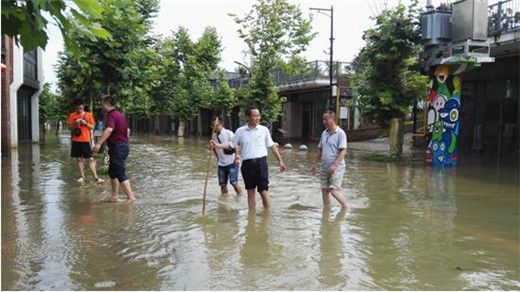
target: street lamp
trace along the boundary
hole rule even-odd
[[[330,17],[330,25],[331,23],[330,30],[330,62],[329,66],[330,94],[331,94],[329,107],[332,109],[333,98],[334,98],[332,93],[333,87],[333,39],[334,41],[333,34],[333,7],[332,5],[330,9],[326,8],[308,8],[312,11],[316,11],[325,15],[329,17]],[[323,12],[324,11],[330,12],[330,15]]]
[[[247,70],[248,74],[248,77],[251,77],[251,73],[250,68],[242,63],[241,63],[237,61],[233,61],[234,63],[238,64],[238,65],[243,67]]]

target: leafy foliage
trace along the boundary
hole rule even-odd
[[[366,43],[351,66],[355,73],[353,77],[354,88],[358,95],[358,100],[365,113],[372,115],[377,123],[384,126],[389,126],[389,142],[390,156],[398,158],[402,156],[403,134],[403,116],[410,112],[412,104],[426,94],[428,78],[420,74],[416,64],[415,56],[420,51],[420,33],[418,27],[418,18],[417,1],[414,1],[408,8],[401,4],[394,8],[384,11],[375,18],[376,26],[366,31],[363,37]]]
[[[215,93],[209,82],[210,77],[212,73],[217,71],[220,60],[221,42],[214,27],[207,27],[201,37],[195,42],[192,41],[186,29],[182,27],[170,38],[165,41],[166,56],[170,56],[172,64],[165,69],[173,74],[165,76],[164,88],[162,90],[163,93],[171,95],[171,102],[170,104],[174,114],[184,120],[189,120],[198,114],[200,109],[204,107],[209,108],[231,106],[232,102],[224,101],[218,100],[218,96],[222,96],[229,92],[224,84],[219,82],[218,90]]]
[[[66,46],[65,52],[61,53],[56,69],[59,81],[58,86],[62,94],[70,100],[81,99],[90,104],[102,94],[110,93],[116,96],[118,106],[131,115],[148,118],[157,115],[172,115],[186,122],[198,114],[201,108],[216,109],[228,113],[236,104],[237,98],[218,68],[221,50],[221,41],[215,28],[207,27],[201,37],[197,41],[192,40],[187,30],[182,27],[164,39],[150,35],[152,20],[158,10],[158,0],[139,0],[133,1],[119,0],[101,1],[103,11],[98,21],[100,26],[111,34],[111,38],[106,40],[95,39],[78,27],[71,32],[72,42],[82,50],[77,52]],[[217,75],[214,86],[208,81]]]
[[[363,37],[366,43],[356,58],[352,65],[354,72],[354,86],[359,96],[360,103],[366,112],[372,113],[380,124],[386,125],[389,119],[393,117],[401,117],[409,112],[411,104],[421,97],[427,88],[427,77],[421,75],[416,67],[415,56],[420,49],[420,34],[417,21],[418,17],[417,1],[414,1],[408,8],[401,4],[390,10],[386,10],[376,17],[376,23],[374,27],[366,31]]]
[[[64,0],[45,0],[33,1],[7,0],[2,2],[1,14],[2,33],[15,38],[15,43],[19,43],[27,50],[31,50],[37,47],[45,48],[48,40],[47,29],[48,20],[44,17],[44,13],[48,13],[58,26],[62,32],[65,42],[69,47],[77,49],[71,41],[70,32],[73,28],[80,29],[91,38],[107,40],[111,37],[110,33],[99,25],[97,21],[105,10],[98,0],[72,0],[76,7],[68,6]]]
[[[305,58],[301,56],[296,55],[291,57],[288,61],[283,61],[279,62],[278,67],[279,68],[286,74],[292,76],[296,76],[303,75],[307,74],[311,72],[313,68],[310,66]]]
[[[92,39],[90,35],[80,28],[73,29],[70,34],[72,43],[82,49],[76,52],[67,45],[65,52],[60,54],[57,68],[58,86],[62,94],[70,99],[81,99],[90,103],[103,93],[115,93],[122,107],[146,116],[149,107],[148,94],[149,88],[154,84],[149,80],[154,76],[150,72],[156,69],[152,64],[157,57],[151,46],[154,42],[154,38],[148,35],[151,25],[151,19],[158,10],[158,0],[127,1],[121,0],[102,1],[102,13],[98,23],[111,34],[112,38],[105,40]]]
[[[238,33],[248,46],[252,61],[251,72],[252,76],[248,86],[247,95],[242,102],[244,106],[256,105],[260,108],[263,118],[270,122],[275,121],[281,114],[281,106],[287,100],[279,95],[274,80],[274,70],[283,60],[299,54],[304,51],[306,47],[315,35],[311,30],[311,24],[309,20],[304,19],[303,14],[299,7],[291,4],[286,0],[259,0],[247,14],[241,18],[232,14],[236,23],[240,25]]]
[[[66,118],[66,113],[63,109],[63,100],[62,96],[57,95],[51,92],[49,83],[45,83],[42,91],[39,97],[39,118],[40,124],[43,128],[46,123],[54,125],[60,121],[64,121]]]

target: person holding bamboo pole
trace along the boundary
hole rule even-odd
[[[235,148],[226,150],[222,149],[213,149],[213,150],[217,159],[218,168],[217,166],[218,181],[221,188],[221,194],[227,194],[228,192],[227,188],[228,180],[233,187],[238,197],[241,194],[242,190],[238,182],[238,177],[240,161],[238,151],[238,147]],[[212,118],[211,124],[216,140],[220,143],[229,143],[235,134],[223,126],[222,119],[217,116]]]
[[[258,107],[251,107],[246,110],[247,124],[239,128],[229,143],[218,143],[214,141],[210,141],[210,146],[215,149],[229,149],[239,146],[242,159],[243,160],[241,170],[248,196],[248,205],[250,210],[256,208],[256,190],[260,194],[264,208],[267,209],[271,207],[269,195],[269,187],[267,157],[268,153],[267,150],[269,147],[278,160],[281,172],[287,171],[287,168],[283,161],[280,153],[272,138],[268,128],[259,124],[261,117]]]

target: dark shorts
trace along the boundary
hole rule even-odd
[[[267,157],[260,158],[244,160],[242,164],[241,170],[245,185],[246,190],[250,190],[256,187],[258,192],[267,191],[269,189]]]
[[[229,179],[230,184],[235,185],[238,183],[238,178],[239,166],[234,163],[226,166],[218,166],[218,177],[219,185],[226,185],[228,182]]]
[[[119,182],[122,182],[128,179],[128,178],[125,172],[125,161],[128,156],[129,152],[129,147],[127,142],[124,142],[113,145],[109,145],[109,149],[108,152],[110,159],[108,171],[109,175],[112,180],[117,178]]]
[[[71,153],[71,157],[76,158],[91,158],[94,156],[93,155],[90,142],[78,142],[72,141]]]

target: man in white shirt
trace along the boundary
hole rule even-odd
[[[218,179],[222,194],[228,194],[227,185],[228,181],[233,187],[238,197],[242,191],[238,183],[238,175],[240,162],[238,152],[238,146],[233,149],[226,150],[222,149],[213,149],[217,158],[218,170]],[[216,115],[211,122],[213,131],[216,135],[216,140],[220,143],[229,143],[234,135],[232,131],[225,129],[220,118]]]
[[[217,143],[214,141],[210,141],[212,148],[226,149],[233,148],[240,146],[241,157],[243,161],[241,169],[242,175],[248,195],[248,205],[250,210],[256,208],[256,201],[255,196],[256,194],[255,187],[260,194],[262,199],[263,206],[266,210],[271,207],[268,190],[269,189],[267,157],[267,149],[269,147],[278,160],[281,173],[287,169],[277,148],[273,141],[268,128],[259,124],[261,116],[259,109],[254,106],[246,110],[247,124],[239,128],[229,143]]]
[[[324,207],[330,207],[330,194],[341,204],[342,208],[347,208],[346,200],[340,192],[345,168],[345,158],[347,151],[347,138],[346,134],[340,127],[336,125],[336,114],[328,109],[322,116],[322,121],[326,129],[322,133],[318,147],[318,152],[312,164],[312,174],[316,175],[317,164],[320,159],[322,160],[322,167],[320,172],[320,176],[323,200]]]

